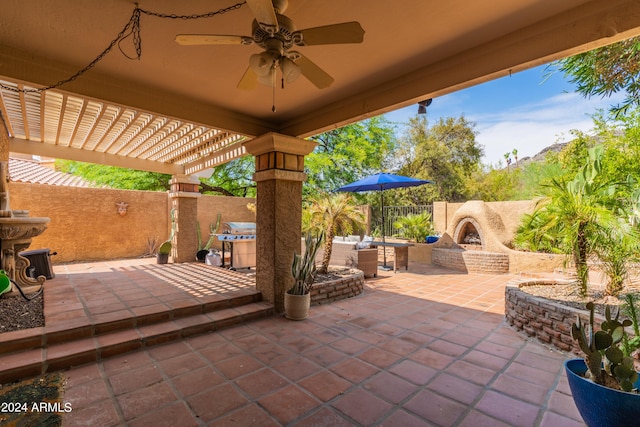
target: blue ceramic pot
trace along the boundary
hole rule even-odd
[[[619,391],[602,386],[584,378],[587,367],[583,359],[571,359],[564,362],[564,366],[574,401],[585,423],[590,427],[602,427],[606,426],[625,427],[637,427],[640,423],[640,394]],[[633,385],[640,386],[640,379]]]

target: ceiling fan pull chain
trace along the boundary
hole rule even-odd
[[[272,95],[272,112],[275,113],[276,111],[275,101],[276,95],[276,70],[273,70],[273,76]]]

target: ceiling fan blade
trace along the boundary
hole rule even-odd
[[[257,74],[253,71],[251,67],[248,67],[243,76],[239,82],[236,88],[243,90],[249,90],[253,89],[257,86],[258,78]]]
[[[302,73],[310,82],[314,84],[317,88],[322,89],[329,87],[334,81],[332,77],[318,66],[310,60],[304,56],[296,52],[296,54],[300,56],[296,59],[295,63],[300,66]]]
[[[354,21],[343,23],[311,28],[298,31],[296,32],[302,35],[302,42],[298,44],[309,46],[313,45],[336,44],[361,43],[365,33],[359,22]]]
[[[247,3],[253,14],[256,20],[264,30],[268,32],[273,31],[273,33],[277,33],[279,29],[276,13],[273,6],[272,0],[247,0]]]
[[[246,36],[224,35],[208,35],[186,34],[180,34],[175,37],[176,42],[181,45],[248,45],[253,43],[253,39]]]

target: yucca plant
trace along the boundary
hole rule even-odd
[[[289,289],[288,293],[292,295],[303,295],[309,293],[315,279],[317,272],[315,259],[318,251],[323,242],[324,234],[322,232],[315,238],[311,233],[307,233],[305,237],[305,250],[304,254],[294,254],[292,266],[292,274],[295,281],[293,286]]]

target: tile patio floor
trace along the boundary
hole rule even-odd
[[[376,279],[367,280],[363,295],[332,304],[312,307],[310,319],[296,323],[276,315],[237,326],[139,350],[66,370],[67,385],[63,401],[71,403],[73,411],[63,415],[63,426],[332,426],[558,426],[567,427],[584,425],[572,401],[561,363],[567,356],[527,340],[503,322],[505,283],[514,276],[463,274],[425,265],[411,264],[408,272],[381,272]],[[106,263],[54,267],[59,276],[68,268],[104,271]]]

